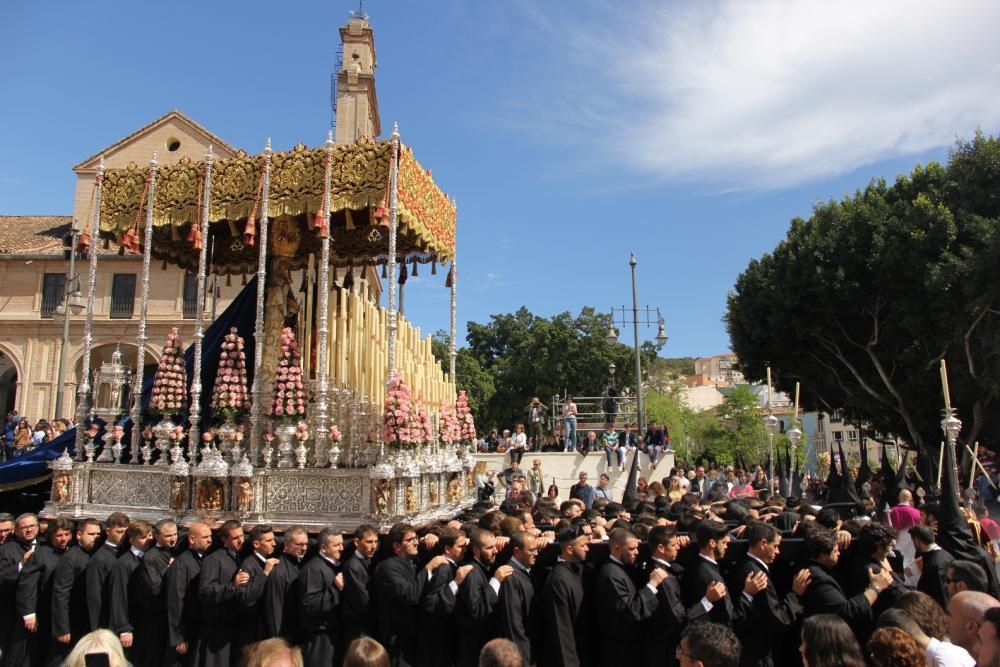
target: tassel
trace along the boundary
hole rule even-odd
[[[226,277],[226,287],[231,287],[232,284],[231,279],[231,274],[227,272]]]
[[[349,265],[347,273],[344,278],[343,283],[343,288],[349,290],[353,288],[354,282],[353,267]]]
[[[400,270],[398,280],[398,284],[401,285],[405,284],[408,277],[407,268],[405,262],[400,263]]]
[[[106,250],[110,249],[110,240],[105,238],[103,246],[103,249]]]
[[[241,236],[235,223],[235,221],[231,220],[227,220],[229,228],[231,237],[236,237]]]
[[[164,260],[161,267],[161,270],[167,270],[167,260]]]
[[[382,279],[387,279],[387,263],[383,263],[385,264],[382,264],[382,270],[381,275]]]
[[[329,235],[329,228],[328,219],[321,210],[316,213],[313,222],[313,226],[318,238],[323,239],[327,238]]]
[[[307,293],[308,285],[308,271],[304,269],[301,284],[299,289],[300,293]]]
[[[91,242],[91,238],[89,233],[84,232],[80,234],[78,242],[77,251],[78,253],[83,254],[87,253],[89,250]]]
[[[445,287],[450,289],[454,284],[454,265],[452,265],[447,275],[445,283]]]
[[[416,259],[413,260],[412,276],[414,277],[418,277],[418,264]]]
[[[437,275],[437,266],[436,259],[432,260],[431,273],[431,275]]]
[[[171,237],[172,241],[179,241],[180,237],[176,226],[171,225],[170,230],[171,228]]]
[[[368,208],[369,226],[373,226],[377,224],[377,218],[375,209],[371,207]]]
[[[353,230],[356,228],[352,217],[352,211],[348,207],[345,211],[345,226],[347,230]]]
[[[125,249],[132,253],[137,254],[140,248],[135,228],[130,228],[123,236],[120,242],[120,254],[124,254]]]
[[[254,210],[248,220],[244,229],[244,243],[249,246],[253,246],[255,242],[256,228],[256,210]]]
[[[247,277],[246,273],[243,273],[242,275],[241,282],[242,286],[246,286],[247,282]]]

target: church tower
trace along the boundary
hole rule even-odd
[[[337,73],[336,106],[336,144],[352,144],[361,137],[376,139],[381,132],[375,85],[374,71],[377,67],[373,33],[365,13],[352,13],[352,17],[340,30],[343,52],[342,65]]]

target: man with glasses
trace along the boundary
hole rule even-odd
[[[401,667],[417,664],[418,631],[416,610],[425,586],[432,576],[435,569],[448,562],[443,555],[434,556],[424,568],[418,569],[415,561],[419,550],[419,540],[413,526],[405,523],[398,523],[391,527],[387,536],[393,555],[379,563],[375,570],[374,589],[378,619],[378,638],[389,654],[393,667]]]
[[[266,578],[261,608],[261,622],[264,637],[282,637],[293,644],[297,641],[300,630],[297,623],[298,605],[293,589],[309,544],[307,529],[301,526],[292,526],[283,535],[283,550],[278,563]]]
[[[15,602],[19,575],[25,564],[34,553],[39,528],[38,519],[34,514],[26,513],[17,517],[12,535],[0,548],[0,650],[6,655],[11,632],[16,622]]]
[[[733,632],[727,627],[720,624],[708,622],[698,622],[689,626],[685,631],[675,653],[681,667],[737,667],[740,663],[740,643]]]

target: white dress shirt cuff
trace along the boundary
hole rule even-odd
[[[714,605],[707,597],[703,597],[700,602],[704,609],[706,613],[711,611],[713,609]]]
[[[489,584],[495,593],[499,595],[501,583],[494,577],[490,579]]]
[[[459,586],[453,579],[449,584],[449,590],[453,593],[451,594],[456,595],[458,591],[459,587]]]

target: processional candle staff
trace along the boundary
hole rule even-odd
[[[316,409],[314,415],[314,435],[316,464],[318,468],[326,464],[327,456],[326,446],[329,435],[329,380],[328,357],[329,319],[329,274],[331,235],[330,231],[332,162],[334,144],[332,131],[328,131],[325,148],[324,194],[321,213],[324,220],[320,223],[321,249],[318,271],[318,300],[317,309],[319,314],[318,329],[317,368],[316,378],[317,382]],[[329,466],[336,469],[340,453],[338,445],[334,441],[329,452]]]
[[[794,471],[797,466],[797,459],[796,452],[797,446],[802,436],[802,432],[798,427],[798,413],[800,390],[800,383],[796,381],[795,390],[795,394],[792,423],[792,427],[787,434],[790,442],[791,456],[791,465],[787,473],[789,477],[790,485],[794,478]]]
[[[150,163],[148,181],[148,195],[143,243],[142,288],[137,338],[136,370],[134,374],[131,443],[131,462],[138,464],[142,425],[142,412],[141,405],[145,351],[148,309],[151,254],[153,237],[153,222],[157,168],[157,154],[154,150]]]
[[[764,418],[764,423],[768,436],[768,462],[769,466],[768,477],[768,481],[769,487],[773,487],[774,476],[774,468],[773,445],[774,435],[778,427],[778,419],[773,415],[771,399],[771,387],[772,381],[771,372],[771,368],[767,366],[767,405],[768,413]],[[773,488],[769,488],[769,491],[773,491]]]
[[[83,460],[84,424],[89,408],[90,380],[90,367],[93,337],[93,316],[97,277],[98,243],[101,197],[105,168],[105,164],[103,154],[99,161],[95,178],[89,238],[89,273],[86,314],[84,326],[82,366],[81,371],[81,380],[78,390],[78,399],[76,419],[76,452],[77,460]]]
[[[205,154],[204,177],[200,216],[200,241],[195,314],[193,375],[191,382],[188,447],[188,458],[191,465],[197,464],[197,447],[200,440],[200,424],[201,410],[203,341],[204,337],[204,318],[207,265],[207,251],[209,239],[209,220],[213,155],[213,149],[210,144]]]
[[[264,351],[265,338],[264,329],[264,316],[266,285],[266,270],[268,238],[270,173],[272,152],[270,137],[265,144],[262,184],[260,230],[256,237],[258,249],[257,292],[254,337],[254,375],[252,387],[252,398],[250,422],[250,463],[256,466],[262,433],[262,398],[261,373]],[[248,226],[252,223],[248,220]]]
[[[963,423],[957,418],[951,404],[946,363],[943,358],[940,363],[940,371],[945,405],[944,416],[941,422],[942,430],[946,438],[947,445],[951,448],[957,476],[956,442]],[[942,443],[941,453],[939,459],[938,485],[940,489],[943,462],[943,448],[946,443]]]

